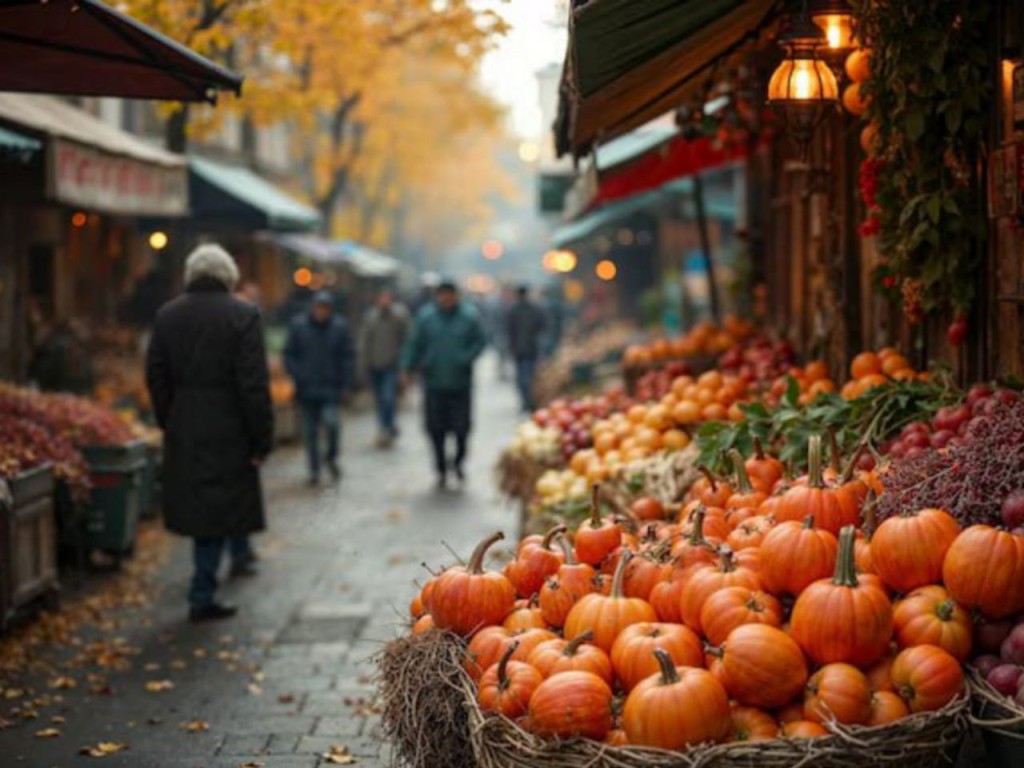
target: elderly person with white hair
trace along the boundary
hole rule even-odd
[[[232,295],[240,276],[235,260],[220,245],[200,245],[186,260],[184,294],[164,305],[157,315],[147,356],[146,375],[156,417],[165,434],[164,455],[164,519],[168,530],[194,539],[194,573],[189,592],[190,619],[197,622],[231,617],[237,610],[216,601],[217,575],[225,547],[231,551],[233,575],[254,573],[248,535],[263,529],[265,524],[259,466],[271,450],[273,423],[263,331],[258,308]]]

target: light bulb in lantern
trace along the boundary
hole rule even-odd
[[[811,19],[824,33],[825,38],[824,43],[829,54],[839,54],[848,52],[856,47],[853,31],[853,15],[846,0],[812,0],[810,14]]]

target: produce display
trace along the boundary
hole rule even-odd
[[[692,358],[711,357],[725,352],[735,345],[752,336],[755,330],[753,324],[734,315],[725,319],[720,327],[711,322],[699,323],[680,336],[670,339],[660,338],[645,344],[634,344],[625,349],[622,359],[623,368],[627,370],[643,370],[673,361],[685,361]]]
[[[535,392],[538,402],[545,403],[555,398],[565,395],[577,385],[577,371],[584,370],[591,373],[610,360],[617,360],[636,334],[636,328],[628,322],[606,323],[584,335],[562,338],[553,356],[545,360],[538,369]]]
[[[40,393],[0,383],[0,432],[4,439],[0,443],[0,476],[10,478],[45,463],[52,463],[56,477],[66,482],[74,499],[81,500],[87,498],[89,490],[88,469],[79,448],[85,446],[126,444],[137,437],[137,428],[109,408],[89,400],[71,395]]]

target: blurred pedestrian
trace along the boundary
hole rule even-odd
[[[409,313],[403,305],[395,301],[391,292],[385,289],[378,294],[375,305],[367,311],[360,331],[359,358],[362,373],[369,379],[376,405],[379,429],[378,447],[389,447],[397,437],[396,412],[398,393],[400,360],[403,347],[409,331],[410,321]]]
[[[334,299],[330,292],[322,291],[315,294],[310,310],[296,317],[292,322],[284,351],[286,369],[295,382],[296,400],[300,408],[308,458],[310,486],[319,484],[321,465],[320,432],[325,430],[327,441],[325,463],[333,480],[340,479],[341,471],[338,461],[341,423],[340,408],[342,400],[347,398],[354,381],[354,352],[347,322],[334,308]]]
[[[197,622],[231,617],[237,610],[216,601],[217,575],[224,549],[230,549],[233,576],[255,574],[249,535],[266,527],[259,468],[272,448],[273,419],[262,321],[258,309],[230,295],[240,276],[234,260],[221,246],[210,244],[198,247],[185,262],[185,293],[163,306],[157,314],[147,355],[146,376],[155,414],[164,434],[164,518],[167,529],[194,539],[194,572],[189,592],[190,620]]]
[[[450,282],[443,282],[436,288],[434,305],[425,306],[418,314],[413,332],[404,350],[402,365],[404,378],[415,372],[422,374],[425,397],[425,427],[432,444],[439,488],[446,488],[449,470],[453,471],[460,483],[465,481],[464,463],[466,458],[471,427],[473,365],[486,346],[485,334],[478,314],[475,309],[461,301],[456,286]],[[446,443],[449,435],[454,436],[456,445],[454,459],[449,462]]]
[[[529,299],[529,289],[525,286],[520,286],[516,293],[516,301],[509,310],[506,319],[506,331],[509,349],[515,363],[516,383],[523,412],[528,413],[534,410],[533,392],[536,369],[541,349],[540,341],[546,326],[544,311]]]

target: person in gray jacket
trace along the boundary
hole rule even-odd
[[[399,382],[399,370],[401,355],[410,327],[410,316],[405,307],[395,301],[390,291],[385,289],[378,294],[375,305],[367,311],[360,330],[359,353],[361,372],[371,386],[376,406],[379,427],[378,446],[383,448],[390,447],[398,435],[396,416]]]

